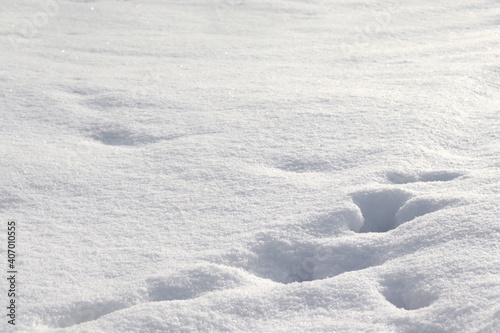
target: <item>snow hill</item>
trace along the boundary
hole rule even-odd
[[[18,0],[0,2],[0,199],[2,267],[0,299],[4,312],[0,332],[47,332],[500,332],[500,2],[496,0],[415,1],[403,0],[171,0]],[[7,323],[7,221],[17,222],[16,326]]]

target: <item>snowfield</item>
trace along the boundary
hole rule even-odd
[[[254,0],[121,0],[20,0],[0,2],[0,215],[2,219],[1,332],[372,332],[500,332],[500,2],[496,0]],[[7,221],[16,221],[16,326],[8,324]]]

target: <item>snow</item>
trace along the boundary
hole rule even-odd
[[[271,0],[174,1],[152,0],[20,0],[0,3],[0,175],[0,210],[3,222],[17,221],[17,330],[21,332],[187,332],[202,331],[303,332],[500,332],[500,143],[500,24],[500,3],[495,0],[423,1]],[[2,306],[8,306],[6,262],[0,283]],[[7,231],[1,237],[3,257],[7,257]],[[4,315],[0,331],[15,330]]]

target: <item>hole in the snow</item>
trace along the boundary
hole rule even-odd
[[[103,144],[116,146],[123,145],[130,146],[136,143],[134,136],[131,132],[124,130],[106,130],[95,133],[92,137],[94,140],[102,142]]]
[[[364,221],[364,222],[359,231],[360,232],[386,232],[395,228],[397,224],[396,214],[399,210],[411,196],[411,193],[396,189],[388,189],[384,190],[361,192],[355,193],[352,198],[355,204],[360,208]]]
[[[388,302],[389,302],[398,308],[408,310],[415,310],[430,306],[437,298],[436,294],[425,289],[425,284],[417,277],[408,278],[394,277],[395,278],[390,278],[382,282],[382,287],[381,292]]]
[[[299,283],[330,278],[343,273],[364,269],[380,263],[379,257],[375,256],[371,247],[360,247],[356,244],[348,243],[333,247],[292,241],[274,234],[262,234],[257,237],[254,245],[248,251],[234,252],[223,257],[223,264],[240,267],[259,277],[285,284],[299,282]]]
[[[117,146],[132,146],[157,142],[165,138],[161,138],[146,134],[142,134],[133,132],[127,129],[110,127],[112,128],[106,127],[108,128],[94,128],[90,137],[94,140],[106,145]]]
[[[456,172],[449,172],[444,171],[440,172],[434,172],[424,173],[419,176],[419,181],[424,182],[429,182],[446,181],[450,181],[457,178],[461,176],[461,174]]]
[[[391,172],[387,173],[387,179],[391,182],[395,184],[404,184],[418,182],[427,182],[450,181],[459,177],[463,175],[457,172],[439,171],[435,171],[433,172],[424,172],[415,174],[411,174],[395,172]]]

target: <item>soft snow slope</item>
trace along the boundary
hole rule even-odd
[[[166,1],[156,0],[7,0],[0,2],[0,209],[3,226],[10,218],[18,222],[18,328],[20,332],[174,332],[213,331],[292,332],[500,332],[500,3],[496,0],[353,1],[349,0]],[[7,304],[6,265],[2,264],[1,293],[2,307]],[[2,253],[6,259],[6,230],[0,232]],[[9,331],[3,315],[0,331]]]

